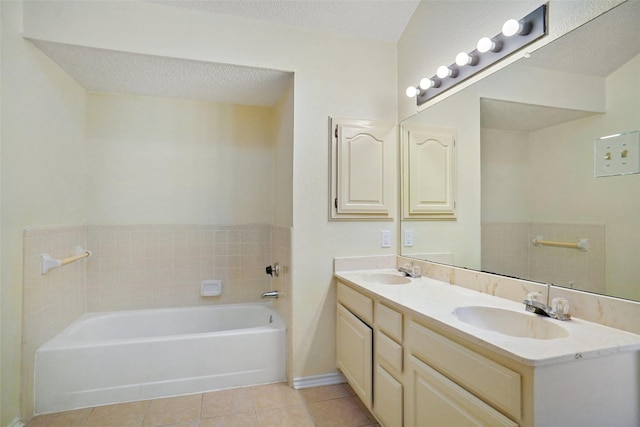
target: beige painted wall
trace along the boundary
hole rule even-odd
[[[193,100],[91,93],[87,95],[86,132],[87,173],[86,192],[86,220],[90,224],[270,224],[273,218],[274,159],[275,155],[274,124],[274,108],[231,105]]]
[[[1,353],[2,392],[0,425],[6,426],[19,415],[21,320],[22,314],[22,234],[24,226],[43,224],[67,224],[82,223],[83,217],[81,209],[84,189],[82,177],[84,170],[83,146],[84,134],[84,91],[45,56],[21,37],[21,4],[17,2],[1,2],[2,18],[1,74],[2,148],[1,231],[2,235],[1,288]]]

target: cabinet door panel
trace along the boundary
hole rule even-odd
[[[458,344],[419,324],[411,321],[407,333],[407,346],[412,354],[417,356],[442,373],[503,412],[516,418],[521,417],[521,378],[520,374],[509,369]]]
[[[374,411],[381,419],[386,427],[403,427],[403,385],[395,379],[392,375],[379,365],[376,365],[375,377],[374,406]]]
[[[372,397],[372,329],[341,305],[339,303],[337,318],[337,365],[347,379],[353,389],[367,407],[371,409]]]
[[[455,138],[455,131],[446,129],[415,127],[404,126],[402,132],[402,144],[403,154],[402,161],[403,189],[402,193],[403,203],[403,218],[408,219],[455,219],[455,160],[454,156]]]
[[[409,357],[409,382],[407,391],[409,401],[408,426],[423,427],[440,427],[445,426],[468,427],[517,427],[517,424],[497,411],[413,356]]]
[[[395,179],[394,149],[396,142],[395,125],[390,122],[367,120],[331,118],[332,138],[332,154],[331,187],[332,197],[331,218],[342,219],[371,219],[392,218],[395,204],[393,186]]]

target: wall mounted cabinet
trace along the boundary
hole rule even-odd
[[[417,219],[452,220],[456,218],[455,207],[456,200],[455,173],[455,131],[451,129],[403,125],[401,130],[402,156],[402,205],[403,219]]]
[[[330,118],[331,152],[330,219],[372,220],[392,219],[395,208],[395,194],[394,189],[396,180],[395,153],[397,137],[395,123],[382,121],[336,118]]]

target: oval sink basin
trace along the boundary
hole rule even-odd
[[[559,321],[526,312],[520,312],[492,307],[478,306],[467,306],[454,309],[453,314],[461,321],[482,329],[488,330],[511,336],[544,340],[551,339],[564,338],[569,335],[568,331],[558,324]]]
[[[389,273],[369,273],[362,276],[365,281],[378,284],[392,285],[396,285],[412,283],[408,277],[404,276],[397,275]]]

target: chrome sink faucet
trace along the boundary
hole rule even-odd
[[[538,292],[530,292],[524,302],[526,311],[564,321],[571,319],[571,315],[568,313],[569,309],[569,302],[563,298],[553,298],[551,307],[549,304],[551,285],[547,283],[547,299],[546,304],[540,301],[542,299],[542,295]]]
[[[421,276],[421,270],[420,266],[417,266],[412,263],[407,263],[402,267],[398,267],[397,270],[402,273],[406,276],[414,278],[420,278]]]

